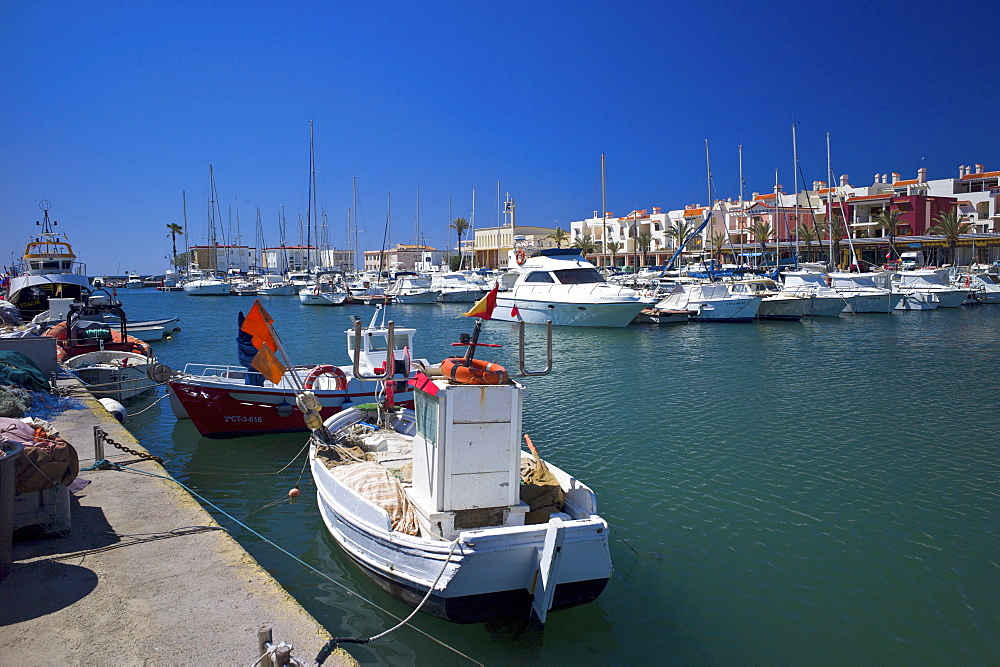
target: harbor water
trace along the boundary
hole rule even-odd
[[[618,664],[671,663],[719,664],[990,663],[1000,656],[1000,423],[997,413],[999,306],[749,324],[701,324],[612,330],[564,328],[554,330],[555,365],[550,376],[526,379],[524,427],[544,457],[588,483],[597,494],[600,513],[609,523],[615,573],[601,597],[590,605],[552,613],[543,634],[512,623],[457,625],[420,614],[411,623],[432,637],[485,664]],[[359,595],[353,596],[219,513],[214,515],[275,578],[334,635],[368,637],[397,623],[369,602],[402,617],[411,610],[370,583],[338,550],[319,517],[304,455],[305,433],[218,440],[202,439],[189,421],[176,421],[165,399],[135,404],[126,425],[149,451],[165,458],[170,473],[233,517]],[[236,312],[250,310],[253,297],[200,297],[143,289],[118,292],[132,320],[181,316],[182,333],[154,346],[158,360],[180,370],[187,363],[236,364]],[[294,296],[262,298],[294,364],[348,363],[345,334],[351,313],[369,320],[371,307],[303,307]],[[390,306],[390,320],[417,329],[414,356],[436,361],[453,355],[458,335],[473,328],[461,305]],[[424,635],[406,627],[370,645],[345,647],[362,663],[462,664],[463,658]],[[516,368],[517,334],[509,323],[487,322],[482,341],[505,344],[479,354]],[[544,366],[544,329],[528,329],[528,367]],[[296,647],[296,656],[312,660],[318,646]],[[298,483],[303,495],[288,502],[286,492]]]

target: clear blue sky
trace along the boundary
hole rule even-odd
[[[497,181],[518,203],[518,223],[565,227],[600,208],[600,154],[607,153],[607,209],[620,215],[636,208],[677,208],[706,201],[704,140],[710,141],[717,196],[739,195],[737,145],[743,144],[746,192],[772,190],[776,168],[785,187],[792,187],[791,124],[797,122],[800,163],[807,181],[826,179],[826,133],[831,132],[833,171],[849,174],[853,185],[870,185],[874,172],[898,172],[910,179],[925,165],[932,179],[956,175],[960,163],[1000,170],[1000,58],[996,53],[1000,3],[882,2],[444,2],[63,2],[0,0],[0,264],[8,264],[40,218],[38,201],[45,198],[92,274],[164,272],[170,245],[166,224],[182,222],[182,190],[187,192],[189,242],[206,242],[208,167],[213,167],[224,218],[238,206],[243,242],[254,246],[256,208],[261,208],[266,245],[278,244],[277,216],[283,204],[291,243],[307,203],[309,120],[314,120],[319,204],[329,217],[331,239],[346,248],[345,222],[357,176],[362,245],[381,247],[389,192],[392,198],[391,242],[413,243],[419,186],[421,234],[434,247],[454,243],[448,217],[471,217],[471,188],[476,187],[476,227],[496,225]]]

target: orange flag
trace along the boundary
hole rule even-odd
[[[276,341],[272,330],[270,326],[274,321],[261,304],[259,300],[255,300],[254,305],[244,320],[241,330],[246,333],[251,335],[254,347],[260,350],[265,343],[269,346],[271,351],[273,352],[278,350],[278,345]]]
[[[464,313],[464,317],[479,317],[487,320],[491,319],[492,314],[496,306],[497,299],[497,295],[499,288],[499,282],[497,282],[489,293],[475,303],[473,307],[468,312]]]
[[[267,345],[263,345],[252,361],[251,366],[265,376],[268,380],[274,384],[279,384],[286,369],[286,368],[273,353]]]

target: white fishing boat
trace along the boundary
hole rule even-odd
[[[428,276],[410,272],[402,272],[397,274],[391,285],[385,291],[385,295],[391,297],[394,303],[403,304],[432,304],[438,301],[441,291],[432,287],[432,280]]]
[[[325,272],[317,275],[314,285],[303,287],[298,293],[300,301],[303,305],[338,306],[351,302],[351,294],[344,282],[342,274],[338,272]]]
[[[150,357],[139,353],[111,350],[98,350],[77,355],[65,360],[64,365],[85,384],[96,398],[109,398],[122,402],[128,401],[154,388],[156,384],[148,376],[148,367],[155,361]]]
[[[828,285],[826,274],[818,271],[809,270],[786,271],[782,275],[785,291],[807,299],[806,316],[819,317],[837,317],[846,309],[851,308],[851,302],[852,298],[841,294]]]
[[[544,324],[549,321],[558,326],[626,327],[642,309],[654,304],[655,300],[629,288],[608,283],[595,266],[580,255],[578,249],[551,248],[542,250],[538,256],[524,258],[521,250],[510,252],[509,263],[512,269],[516,266],[516,278],[509,290],[498,292],[493,319],[506,321]]]
[[[426,368],[411,381],[415,388],[415,411],[376,405],[352,407],[321,423],[317,415],[310,443],[310,462],[321,516],[332,537],[357,566],[383,589],[422,611],[455,622],[480,622],[502,617],[533,617],[544,623],[549,611],[591,602],[603,591],[613,571],[608,546],[608,523],[598,515],[595,494],[584,483],[540,458],[527,436],[523,437],[532,453],[521,451],[523,386],[496,365],[474,360],[466,367],[464,357]],[[549,333],[549,364],[543,372],[524,370],[523,324],[521,328],[521,377],[545,374],[551,369],[551,329]]]
[[[700,322],[752,322],[756,317],[761,301],[761,296],[748,295],[737,296],[730,293],[726,285],[721,283],[708,283],[697,280],[683,278],[665,285],[671,290],[664,298],[655,304],[655,308],[662,310],[684,310],[693,312],[689,320]]]
[[[860,313],[892,313],[902,300],[902,295],[880,286],[876,283],[876,278],[881,274],[872,272],[862,273],[838,272],[832,272],[828,274],[831,280],[831,287],[848,300],[849,307],[846,312]]]
[[[80,302],[89,297],[95,289],[86,274],[86,265],[76,261],[76,256],[66,236],[53,230],[58,223],[50,220],[48,211],[52,205],[45,199],[40,204],[44,219],[38,223],[42,229],[27,241],[21,260],[19,270],[10,277],[5,299],[15,305],[24,321],[28,321],[49,309],[49,298],[65,298]]]
[[[901,270],[892,274],[892,291],[902,294],[904,298],[898,309],[931,309],[929,308],[908,308],[905,304],[912,303],[935,304],[933,308],[952,308],[959,307],[968,298],[970,290],[964,287],[959,287],[952,285],[947,269],[927,269]]]

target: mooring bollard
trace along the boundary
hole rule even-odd
[[[94,452],[95,464],[105,459],[103,438],[101,437],[102,431],[99,425],[93,426],[94,436]]]
[[[265,654],[256,665],[266,667],[274,667],[269,655],[267,655],[272,641],[272,631],[270,627],[266,626],[261,626],[257,632],[257,641],[258,655]]]

